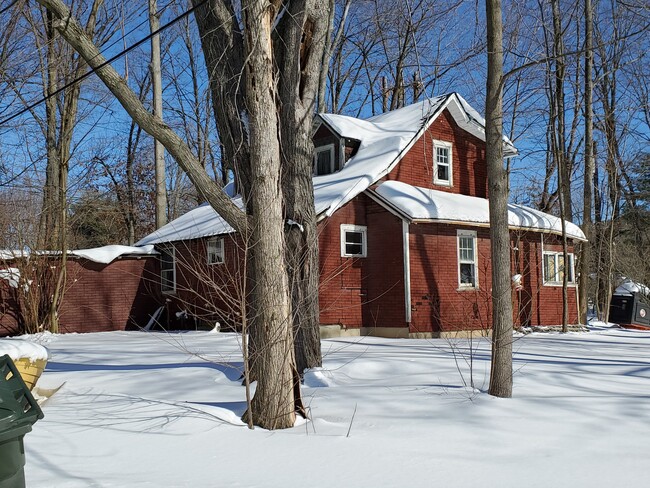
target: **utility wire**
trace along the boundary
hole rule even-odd
[[[205,4],[209,0],[203,0],[191,8],[176,17],[161,27],[120,52],[107,60],[95,68],[90,67],[90,70],[48,95],[9,116],[4,119],[0,120],[0,127],[4,126],[5,124],[31,110],[42,103],[64,91],[77,83],[82,81],[98,70],[108,65],[141,45],[156,35],[165,30],[186,17]]]
[[[4,13],[10,9],[21,0],[15,0],[12,2],[6,7],[1,10],[0,11],[0,15],[4,14]]]

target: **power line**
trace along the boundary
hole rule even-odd
[[[19,0],[15,0],[12,2],[6,7],[1,10],[0,11],[0,15],[4,14],[4,13],[10,9],[16,4],[17,4]]]
[[[108,65],[141,45],[156,35],[165,30],[186,17],[205,4],[209,0],[203,0],[191,8],[176,17],[155,31],[151,33],[107,60],[95,68],[90,67],[89,71],[66,84],[57,90],[0,121],[0,127],[14,119],[22,115],[49,99],[55,96],[69,88],[75,84],[82,81],[98,70]]]
[[[101,48],[102,54],[117,44],[125,41],[127,37],[137,30],[141,28],[144,24],[148,22],[148,18],[146,18],[134,27],[130,28],[128,32],[123,32],[121,36],[110,43],[110,44],[98,46],[98,48]],[[58,38],[52,38],[39,47],[37,47],[29,53],[20,53],[25,58],[30,58],[37,53],[39,53],[52,46],[57,42]],[[159,9],[156,13],[156,15],[160,15],[168,8],[175,3],[176,0],[171,0],[168,4]],[[15,0],[0,12],[0,15],[8,10],[22,0]],[[131,15],[130,13],[128,14],[122,14],[126,17]]]

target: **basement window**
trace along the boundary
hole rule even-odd
[[[367,227],[347,224],[341,224],[341,257],[367,257]]]
[[[315,176],[331,174],[335,171],[335,148],[334,144],[328,144],[316,148],[314,155],[314,174]]]
[[[459,289],[478,288],[477,267],[477,235],[475,231],[459,230],[457,232],[458,257]]]
[[[434,166],[433,170],[434,176],[434,185],[452,186],[452,144],[448,142],[433,140],[433,146]]]
[[[207,261],[209,265],[216,264],[221,264],[225,262],[224,242],[224,238],[212,238],[207,241]]]
[[[175,248],[174,246],[167,246],[159,249],[160,255],[161,290],[164,293],[174,293],[176,290],[176,271]]]
[[[568,253],[568,266],[565,267],[564,262],[564,257],[563,252],[549,252],[545,251],[543,254],[543,268],[544,284],[554,286],[562,285],[565,271],[566,270],[568,283],[573,284],[574,282],[574,257],[572,253]]]

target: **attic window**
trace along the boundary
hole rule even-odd
[[[335,169],[335,161],[334,144],[328,144],[316,148],[314,158],[314,173],[316,176],[321,175],[325,175],[333,173]]]
[[[448,186],[452,186],[452,144],[448,142],[434,140],[433,144],[434,166],[433,170],[434,176],[434,184]]]

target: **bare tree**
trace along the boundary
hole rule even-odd
[[[486,0],[488,69],[486,87],[486,106],[485,110],[486,124],[486,161],[488,169],[488,182],[490,202],[490,232],[492,267],[492,357],[489,393],[494,396],[510,398],[512,394],[512,312],[510,267],[510,242],[507,205],[508,201],[508,180],[503,161],[503,114],[502,110],[503,80],[502,12],[500,0]]]
[[[55,26],[72,46],[80,53],[138,124],[163,143],[205,198],[235,229],[253,242],[250,255],[252,284],[256,311],[253,331],[259,342],[265,344],[256,360],[258,385],[249,414],[255,424],[272,429],[293,426],[296,409],[301,408],[299,382],[293,350],[294,319],[286,265],[285,222],[291,232],[301,232],[295,254],[302,257],[299,271],[306,277],[301,283],[313,283],[309,276],[318,269],[310,259],[316,238],[311,173],[311,119],[317,94],[319,66],[322,57],[328,12],[314,2],[297,2],[287,6],[257,1],[243,2],[241,12],[232,5],[215,1],[197,8],[197,18],[202,37],[212,88],[217,91],[215,106],[229,104],[235,113],[217,112],[217,124],[236,122],[231,133],[243,146],[226,143],[220,131],[226,152],[238,163],[234,171],[244,179],[242,187],[249,215],[244,215],[206,172],[188,146],[167,126],[154,118],[143,106],[124,81],[104,59],[60,0],[38,0],[53,13]],[[237,78],[220,81],[221,72],[215,54],[220,42],[228,43],[231,49],[219,51],[239,52],[242,56],[235,63]],[[298,198],[288,200],[281,188],[290,187],[311,201],[307,206]],[[309,290],[305,297],[317,304],[316,290]],[[283,101],[281,111],[277,110],[276,95]],[[295,138],[295,144],[285,144],[285,138]],[[221,96],[231,89],[234,97]],[[293,154],[282,154],[293,149]],[[240,110],[246,110],[243,119]]]
[[[160,26],[158,15],[157,0],[149,0],[148,5],[150,30],[152,34],[151,41],[151,61],[150,65],[153,94],[153,114],[162,121],[163,104],[162,91],[161,59],[160,36],[157,32]],[[167,199],[165,169],[165,160],[164,147],[157,139],[154,143],[154,149],[156,192],[156,227],[159,228],[167,223]]]
[[[581,323],[587,324],[587,304],[591,256],[591,251],[593,236],[593,220],[592,216],[593,204],[593,181],[595,170],[593,128],[593,61],[594,57],[593,48],[593,9],[592,0],[584,0],[585,33],[584,56],[584,91],[585,95],[584,112],[584,132],[585,136],[584,151],[583,207],[582,217],[584,234],[589,243],[581,245],[579,287],[579,314]]]

